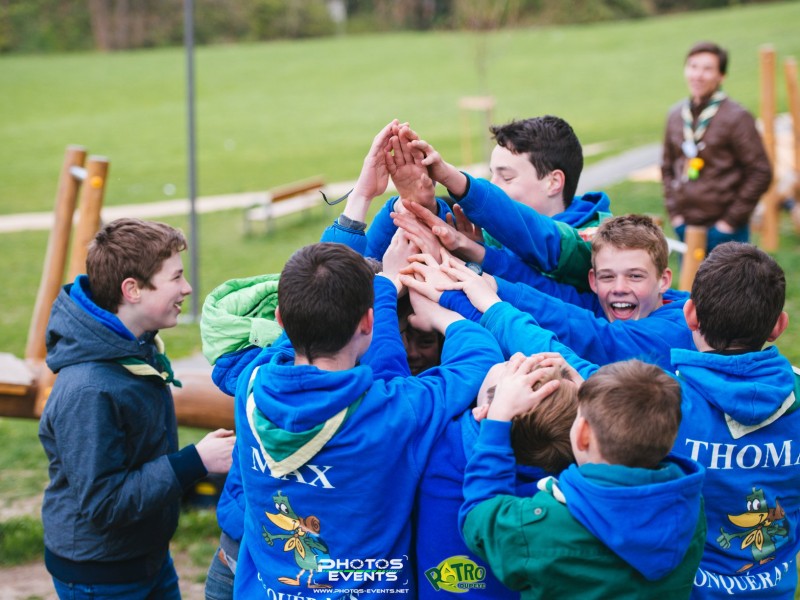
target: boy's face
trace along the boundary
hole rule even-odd
[[[708,97],[712,94],[719,88],[723,81],[725,76],[720,72],[719,65],[719,59],[715,54],[707,52],[702,52],[691,56],[686,61],[684,69],[684,75],[691,97],[696,100],[700,100]]]
[[[659,274],[648,252],[643,249],[633,249],[617,248],[606,244],[594,257],[594,268],[589,271],[589,282],[592,289],[596,294],[605,314],[609,321],[622,320],[638,320],[646,317],[662,305],[662,295],[671,285],[671,272],[668,268],[663,273]]]
[[[192,288],[185,278],[181,257],[179,253],[175,253],[164,261],[159,271],[154,274],[151,280],[151,284],[154,289],[140,287],[141,298],[138,311],[140,324],[144,332],[174,327],[177,323],[183,300],[192,293]]]
[[[490,161],[491,183],[499,187],[512,199],[522,204],[527,205],[543,215],[552,216],[564,211],[563,201],[560,196],[554,197],[548,195],[548,187],[550,183],[550,175],[540,179],[535,168],[528,158],[526,153],[516,154],[500,145],[496,145],[492,152]]]
[[[412,375],[417,375],[427,369],[440,364],[441,345],[438,333],[434,331],[428,332],[415,329],[406,323],[405,327],[401,332],[402,338],[407,355],[408,364]]]

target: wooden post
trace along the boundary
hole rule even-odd
[[[71,229],[80,182],[72,174],[72,167],[82,167],[86,156],[86,149],[80,146],[68,146],[60,175],[54,210],[55,221],[50,235],[40,283],[29,329],[25,353],[26,360],[42,361],[46,354],[45,333],[52,304],[62,286]]]
[[[78,207],[78,219],[71,245],[70,261],[67,277],[68,282],[73,281],[78,274],[85,273],[88,245],[96,234],[100,226],[100,217],[108,169],[108,159],[100,156],[90,156],[86,164],[86,170],[83,176],[83,183],[80,200]],[[37,390],[33,413],[37,416],[41,416],[57,376],[46,365],[42,365],[37,384]]]
[[[458,104],[461,116],[462,138],[462,159],[467,165],[472,164],[473,160],[472,149],[472,139],[469,114],[470,111],[482,113],[483,119],[482,155],[481,160],[488,162],[490,153],[488,132],[493,120],[493,110],[495,106],[495,99],[491,96],[478,96],[474,97],[464,97],[460,99]]]
[[[776,106],[775,89],[775,49],[770,45],[765,45],[760,48],[761,82],[761,116],[763,128],[763,139],[766,150],[773,168],[773,181],[761,200],[764,206],[764,214],[761,232],[761,244],[764,250],[773,252],[778,249],[779,237],[779,205],[776,191],[776,177],[774,176],[776,160],[775,121]]]
[[[87,161],[85,181],[81,192],[78,219],[72,243],[70,264],[66,281],[73,281],[76,276],[86,272],[86,258],[89,244],[94,238],[100,228],[102,207],[109,164],[108,158],[100,156],[90,156]]]
[[[707,227],[687,225],[685,229],[685,241],[687,248],[682,260],[680,272],[679,290],[691,291],[693,281],[700,264],[704,259],[706,255],[707,237]]]
[[[784,70],[787,87],[787,94],[789,109],[792,121],[792,133],[794,157],[793,166],[795,179],[794,182],[794,196],[796,200],[800,199],[800,91],[798,87],[798,74],[797,63],[794,57],[788,57],[784,63]],[[794,226],[798,227],[797,222]]]

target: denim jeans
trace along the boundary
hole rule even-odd
[[[215,553],[208,571],[205,587],[205,596],[206,600],[232,600],[233,596],[234,575],[229,567],[220,559],[219,555],[222,550],[219,547]]]
[[[721,232],[713,226],[708,228],[707,239],[706,255],[708,255],[714,247],[724,243],[733,241],[738,242],[749,242],[749,227],[745,226],[736,230],[731,234]],[[674,228],[677,235],[680,241],[685,241],[685,225],[681,225]]]
[[[134,600],[180,600],[181,596],[176,572],[171,558],[169,555],[160,572],[152,579],[130,583],[118,584],[95,584],[69,583],[53,578],[54,586],[60,600],[98,600],[103,599]]]

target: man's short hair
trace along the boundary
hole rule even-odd
[[[734,242],[718,245],[700,265],[693,281],[691,297],[696,309],[699,331],[707,343],[717,351],[735,347],[757,352],[763,347],[777,322],[785,303],[786,284],[784,272],[775,260],[762,250],[750,244]]]
[[[497,144],[515,154],[526,153],[540,180],[555,170],[561,170],[565,177],[563,196],[564,208],[568,207],[574,198],[583,166],[582,146],[571,126],[561,118],[549,115],[538,117],[512,121],[504,125],[492,126],[490,130]]]
[[[590,425],[598,443],[600,452],[609,463],[642,468],[655,468],[665,457],[673,446],[681,419],[681,392],[679,383],[659,367],[636,360],[628,360],[603,366],[582,384],[578,392],[578,407],[582,416]]]
[[[550,380],[561,380],[562,383],[557,390],[545,398],[532,410],[512,418],[511,442],[517,462],[521,464],[536,466],[552,474],[559,473],[574,461],[570,440],[570,430],[577,412],[577,387],[567,381],[568,377],[567,371],[551,369],[553,375],[544,377],[533,386],[535,391]]]
[[[641,249],[646,251],[650,256],[660,276],[668,267],[669,250],[667,241],[660,227],[655,223],[651,217],[644,215],[629,214],[610,218],[602,222],[592,239],[592,263],[594,268],[594,258],[603,247],[608,245],[618,249]]]
[[[115,314],[122,302],[121,283],[131,276],[144,288],[153,289],[151,279],[161,268],[164,261],[176,253],[186,249],[187,243],[183,234],[178,230],[164,223],[142,220],[134,218],[120,218],[109,223],[100,230],[89,245],[86,262],[86,269],[93,300],[96,305]]]
[[[363,257],[348,247],[337,243],[316,243],[297,250],[288,260],[281,273],[278,288],[278,306],[284,329],[294,348],[310,361],[320,357],[332,356],[344,347],[352,338],[361,319],[373,305],[374,298],[373,283],[374,275],[370,266]]]
[[[709,53],[714,55],[718,58],[719,70],[722,75],[726,75],[728,66],[728,52],[718,45],[712,42],[704,41],[695,44],[691,47],[686,56],[685,62],[687,62],[689,58],[697,54],[705,53]]]

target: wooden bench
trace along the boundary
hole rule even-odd
[[[323,176],[315,176],[310,178],[275,187],[267,191],[263,200],[246,208],[244,214],[244,230],[247,234],[251,233],[255,222],[264,222],[266,226],[266,232],[269,232],[274,218],[316,206],[323,200],[318,192],[323,190],[325,184]]]

